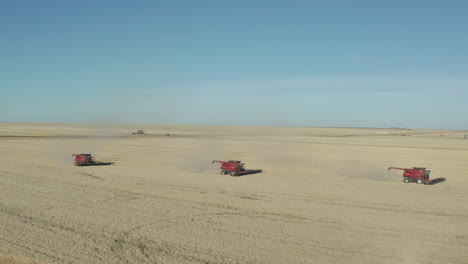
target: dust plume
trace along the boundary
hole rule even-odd
[[[94,155],[96,153],[105,152],[108,146],[114,143],[117,136],[119,136],[119,124],[103,122],[101,123],[97,123],[85,124],[80,127],[80,135],[65,135],[54,138],[48,138],[47,151],[48,155],[52,162],[59,164],[68,164],[72,162],[72,158],[71,155],[75,153],[90,153]],[[99,159],[105,158],[107,159],[111,158],[108,153],[106,157],[99,156],[101,157]]]
[[[358,178],[371,180],[376,181],[391,181],[396,182],[401,180],[401,177],[399,177],[394,173],[390,173],[387,169],[388,167],[383,164],[371,163],[355,159],[353,159],[346,164],[341,164],[337,168],[336,172],[340,175],[352,178]]]
[[[105,119],[101,122],[93,123],[88,128],[89,133],[88,136],[88,146],[86,146],[86,152],[93,153],[99,152],[105,150],[107,145],[110,145],[115,139],[115,137],[119,136],[119,124],[115,122],[116,123],[107,121],[113,119]]]
[[[327,167],[328,170],[332,171],[341,176],[358,179],[364,179],[376,181],[381,181],[398,182],[402,178],[386,169],[392,164],[390,161],[381,161],[377,153],[373,153],[369,150],[357,152],[352,146],[348,146],[342,145],[339,150],[339,154],[336,161],[332,164],[322,165]]]
[[[218,170],[218,166],[212,163],[213,160],[218,160],[223,159],[224,155],[224,151],[220,141],[214,139],[203,139],[205,140],[200,140],[200,142],[195,149],[194,149],[188,154],[184,158],[183,164],[182,168],[187,171],[194,172],[214,172]]]
[[[82,136],[87,140],[82,140],[75,138],[70,139],[66,138],[58,140],[51,145],[51,152],[53,152],[55,157],[54,160],[59,163],[68,162],[72,153],[87,153],[99,155],[98,160],[109,159],[113,159],[116,155],[109,154],[105,151],[110,145],[114,144],[117,137],[121,136],[120,129],[121,125],[127,122],[131,114],[131,105],[140,99],[132,93],[121,91],[120,92],[101,94],[94,97],[89,102],[82,114],[87,119],[82,119],[85,123],[80,124],[80,136]],[[74,118],[65,115],[62,120],[69,120]]]

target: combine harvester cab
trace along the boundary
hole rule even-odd
[[[77,166],[90,166],[107,165],[111,165],[115,163],[111,162],[96,162],[91,154],[82,153],[80,154],[72,154],[72,157],[74,157],[74,165]]]
[[[261,169],[253,170],[246,170],[245,168],[245,164],[240,161],[234,160],[230,160],[226,162],[224,161],[212,160],[212,164],[216,163],[220,163],[221,165],[220,170],[221,168],[221,174],[224,175],[229,174],[232,176],[238,176],[257,173],[261,173],[262,171]]]
[[[430,173],[430,170],[425,170],[427,169],[423,167],[403,168],[394,167],[390,167],[389,166],[388,171],[394,169],[399,170],[403,170],[404,172],[402,176],[403,176],[403,182],[408,183],[415,182],[418,184],[432,185],[447,180],[444,178],[436,178],[431,180],[429,177]]]

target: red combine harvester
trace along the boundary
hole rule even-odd
[[[445,181],[447,179],[443,178],[436,178],[431,180],[429,179],[430,171],[431,170],[426,170],[426,168],[420,167],[407,168],[389,167],[388,170],[394,169],[398,170],[402,170],[404,171],[403,176],[403,181],[406,183],[415,182],[418,184],[423,184],[430,185]]]
[[[93,156],[90,154],[80,153],[82,154],[72,154],[72,157],[74,157],[74,165],[77,166],[90,166],[107,165],[111,165],[114,163],[112,162],[97,162],[95,161]]]
[[[142,134],[144,134],[143,130],[139,130],[136,132],[132,132],[132,134],[144,135]]]
[[[261,169],[253,170],[246,170],[245,167],[244,163],[240,163],[242,161],[230,160],[227,162],[223,161],[213,160],[212,163],[221,163],[221,167],[220,167],[222,176],[223,175],[229,174],[232,176],[238,176],[257,173],[261,173],[262,171]]]

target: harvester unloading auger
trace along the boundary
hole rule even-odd
[[[212,164],[216,163],[220,163],[221,165],[220,170],[221,168],[221,174],[224,175],[229,174],[232,176],[238,176],[257,173],[261,173],[262,171],[261,169],[251,170],[246,170],[245,168],[245,164],[240,161],[232,160],[226,161],[228,162],[222,161],[214,160],[213,159]]]
[[[389,166],[388,171],[392,169],[400,170],[404,170],[403,177],[403,182],[408,183],[412,182],[416,182],[417,184],[421,184],[432,185],[441,182],[445,181],[446,179],[442,177],[440,178],[436,178],[431,180],[429,179],[430,171],[423,167],[403,168],[394,167],[390,167]]]
[[[94,156],[90,155],[92,154],[80,153],[82,154],[72,154],[72,157],[74,157],[74,165],[77,166],[92,166],[107,165],[111,165],[115,163],[111,162],[98,162],[94,160]]]

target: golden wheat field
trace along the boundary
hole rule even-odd
[[[0,125],[0,263],[264,263],[383,263],[387,264],[426,263],[468,263],[468,139],[463,139],[464,131],[333,128],[245,127],[162,125],[25,124],[5,124]],[[405,167],[422,166],[431,169],[431,178],[445,177],[447,181],[434,185],[406,184],[402,182],[401,171],[386,171],[389,166]],[[220,174],[219,165],[210,163],[214,160],[242,160],[248,169],[263,169],[263,173],[234,177]],[[97,161],[113,161],[115,165],[79,167],[73,165],[72,153],[93,153]],[[143,129],[146,135],[131,135],[138,129]]]

